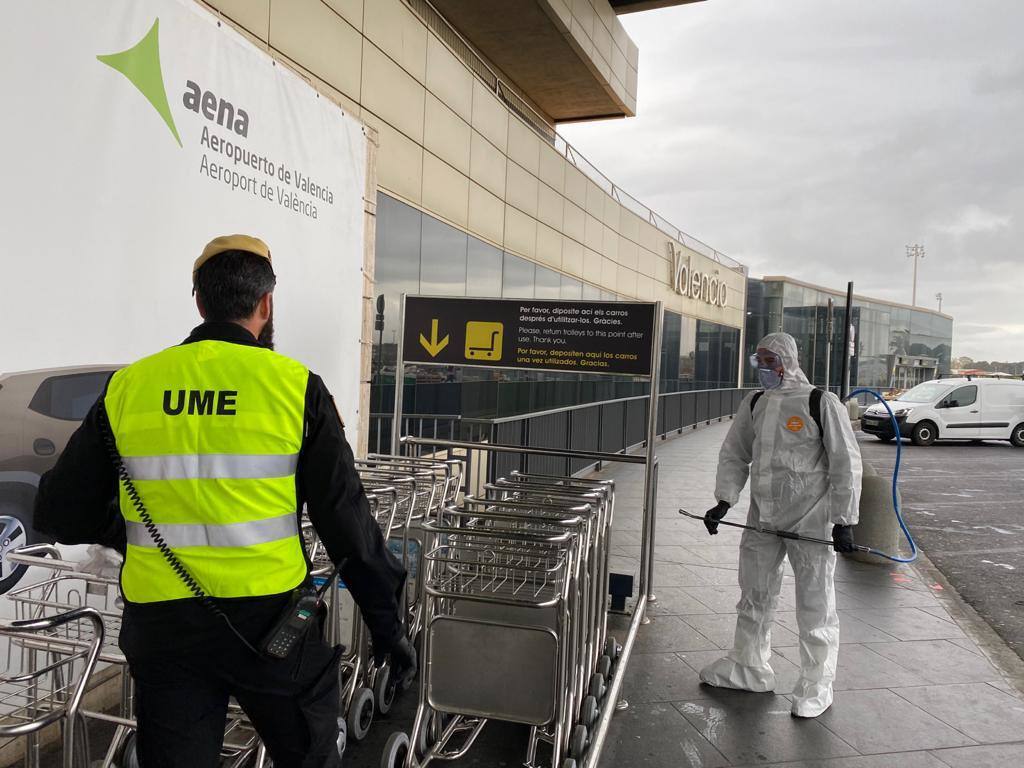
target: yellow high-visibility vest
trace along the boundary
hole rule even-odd
[[[297,514],[296,469],[304,428],[305,395],[309,373],[301,364],[265,348],[208,340],[173,347],[141,360],[113,374],[104,402],[119,452],[145,506],[163,539],[208,595],[222,598],[264,596],[291,591],[308,575]],[[126,522],[128,547],[120,581],[126,598],[134,603],[146,603],[192,597],[193,593],[165,560],[121,483],[120,508]]]

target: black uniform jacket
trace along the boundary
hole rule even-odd
[[[320,378],[310,372],[305,399],[305,429],[296,472],[298,516],[305,505],[309,517],[334,563],[343,562],[342,579],[361,609],[377,649],[387,651],[401,638],[398,603],[406,572],[390,551],[370,511],[334,401]],[[70,439],[56,466],[42,476],[36,501],[34,521],[36,529],[65,544],[97,543],[125,552],[127,535],[117,499],[118,485],[116,472],[103,437],[107,425],[97,402]],[[197,650],[210,643],[236,642],[225,625],[194,598],[141,604],[126,602],[120,644],[129,657],[153,653]],[[289,594],[216,600],[238,631],[254,645],[268,632],[287,605]],[[195,329],[184,343],[212,340],[257,346],[255,338],[237,323],[207,322]],[[149,510],[158,521],[160,510]]]

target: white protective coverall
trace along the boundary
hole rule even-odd
[[[751,499],[747,523],[830,540],[832,524],[856,525],[858,518],[862,468],[860,453],[846,409],[836,395],[826,392],[821,399],[820,416],[824,434],[820,434],[810,411],[809,396],[813,388],[799,366],[795,339],[784,332],[767,335],[757,346],[778,354],[784,367],[782,385],[759,396],[752,414],[750,404],[753,393],[743,400],[720,452],[715,497],[734,506],[750,474]],[[701,671],[700,679],[710,685],[762,692],[773,690],[777,681],[769,662],[771,653],[770,632],[782,582],[784,557],[788,555],[795,577],[801,675],[793,692],[793,714],[813,718],[831,706],[839,643],[839,621],[835,605],[834,580],[836,557],[831,547],[744,530],[740,545],[738,578],[741,591],[733,650]]]

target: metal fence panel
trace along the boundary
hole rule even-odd
[[[530,447],[554,448],[564,450],[569,448],[569,411],[561,411],[531,418],[528,423],[528,443]],[[532,473],[564,475],[568,473],[569,467],[567,458],[561,457],[538,456],[527,456],[528,471]]]
[[[570,448],[578,450],[593,450],[594,446],[598,445],[600,434],[599,407],[597,404],[571,411],[570,438]],[[570,469],[572,473],[579,471],[591,463],[584,459],[575,459],[570,461]]]
[[[683,426],[682,417],[682,403],[685,393],[675,393],[663,399],[661,410],[665,413],[664,424],[665,429],[661,434],[666,434],[667,432],[679,430]]]
[[[489,456],[488,473],[488,480],[492,482],[499,477],[506,476],[514,470],[525,471],[525,455],[520,455],[509,453],[494,453]],[[494,443],[509,445],[524,445],[526,440],[526,419],[497,423],[492,430]]]
[[[624,439],[625,402],[619,401],[601,404],[600,409],[600,443],[599,450],[603,452],[619,452],[625,448]]]
[[[695,423],[703,423],[709,420],[709,403],[710,399],[708,391],[697,391],[697,395],[696,416]]]
[[[626,446],[636,445],[646,440],[647,413],[649,402],[649,398],[630,400],[625,402],[626,436],[625,442]]]

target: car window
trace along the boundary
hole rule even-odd
[[[72,374],[50,377],[42,382],[29,404],[30,409],[50,417],[64,420],[81,421],[98,398],[111,374],[108,370],[99,372]]]
[[[920,384],[907,392],[899,396],[899,400],[904,402],[925,403],[930,403],[935,401],[944,393],[950,389],[950,385],[934,381]]]
[[[961,387],[956,389],[948,396],[947,400],[951,401],[956,400],[958,407],[962,407],[971,405],[975,403],[977,399],[977,385],[970,385]]]

